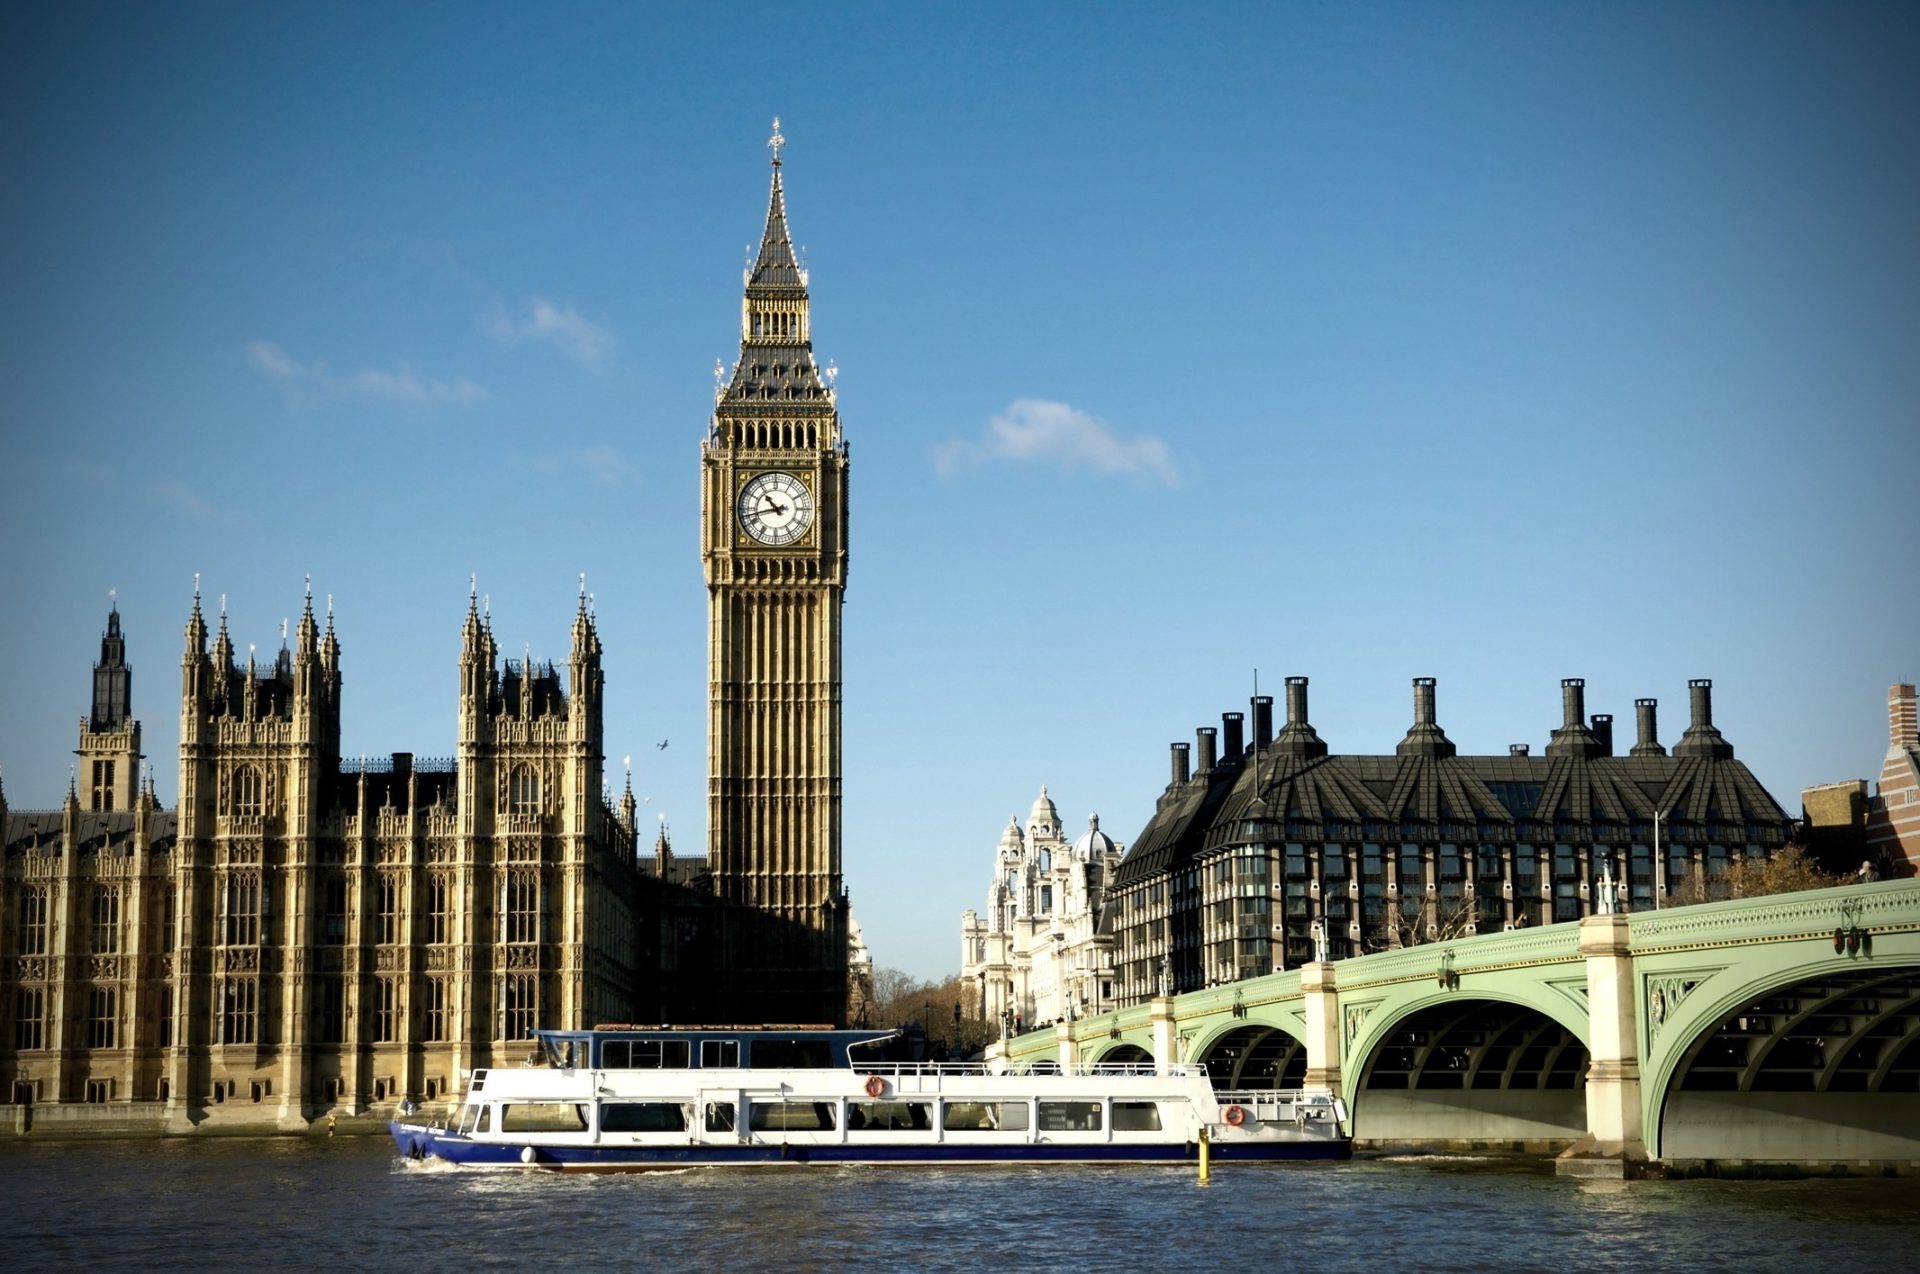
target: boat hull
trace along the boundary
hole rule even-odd
[[[473,1140],[442,1129],[396,1122],[388,1125],[399,1152],[409,1159],[436,1159],[463,1166],[577,1172],[612,1172],[752,1165],[860,1164],[906,1166],[944,1166],[1010,1164],[1108,1164],[1192,1162],[1198,1158],[1198,1147],[1192,1142],[1123,1143],[1072,1143],[1046,1142],[982,1145],[939,1143],[905,1145],[764,1143],[652,1145],[535,1144]],[[1344,1139],[1248,1139],[1213,1142],[1209,1156],[1216,1162],[1349,1159],[1350,1143]]]

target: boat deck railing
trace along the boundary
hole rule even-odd
[[[1338,1119],[1340,1110],[1330,1090],[1324,1089],[1218,1090],[1215,1097],[1223,1109],[1230,1106],[1242,1106],[1257,1119],[1266,1121],[1290,1119],[1300,1121],[1322,1118]]]
[[[1074,1062],[1068,1063],[1046,1060],[1015,1068],[981,1062],[855,1062],[851,1068],[860,1075],[947,1077],[1001,1075],[1090,1077],[1159,1075],[1181,1077],[1204,1073],[1204,1066],[1189,1064],[1174,1064],[1162,1069],[1151,1063]]]

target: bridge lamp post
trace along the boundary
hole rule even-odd
[[[1661,824],[1669,811],[1657,808],[1654,815],[1653,855],[1655,876],[1654,906],[1656,910],[1662,906],[1662,896],[1666,889],[1666,868],[1661,846]]]

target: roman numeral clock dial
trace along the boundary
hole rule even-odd
[[[812,494],[798,477],[784,472],[770,472],[755,477],[742,488],[737,505],[737,515],[742,528],[756,541],[766,546],[779,547],[795,543],[809,530],[814,520],[815,506]]]

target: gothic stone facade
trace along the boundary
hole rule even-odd
[[[196,593],[183,652],[179,808],[162,811],[149,783],[133,789],[140,753],[117,617],[112,615],[78,752],[84,777],[55,812],[0,812],[5,845],[0,914],[0,1096],[41,1123],[99,1115],[122,1124],[303,1128],[320,1112],[355,1113],[450,1094],[472,1068],[519,1061],[533,1027],[578,1027],[626,1014],[635,997],[640,949],[631,801],[618,813],[602,798],[601,645],[583,597],[565,672],[498,658],[489,619],[470,604],[459,661],[457,756],[440,762],[354,762],[340,757],[341,655],[329,611],[323,633],[308,602],[292,640],[269,665],[237,664],[223,615],[211,646]]]
[[[1272,737],[1270,697],[1254,699],[1254,741],[1245,746],[1243,713],[1224,714],[1222,732],[1199,730],[1195,765],[1185,744],[1174,744],[1172,780],[1118,872],[1112,908],[1122,1005],[1257,975],[1323,958],[1465,934],[1578,919],[1607,904],[1626,910],[1653,907],[1743,857],[1766,857],[1792,839],[1793,821],[1744,766],[1712,722],[1710,681],[1690,682],[1692,723],[1670,752],[1657,741],[1656,700],[1636,700],[1638,739],[1626,755],[1615,755],[1611,715],[1584,716],[1584,682],[1562,682],[1563,721],[1540,756],[1517,744],[1507,756],[1460,756],[1437,722],[1433,679],[1414,680],[1414,724],[1391,756],[1332,755],[1308,720],[1306,678],[1287,682],[1287,723]]]

